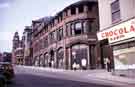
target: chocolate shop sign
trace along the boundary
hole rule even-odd
[[[120,24],[110,28],[111,29],[107,29],[97,33],[98,39],[99,40],[107,39],[108,37],[109,43],[111,43],[123,40],[135,37],[135,18],[133,19],[132,19],[128,21],[124,22]]]

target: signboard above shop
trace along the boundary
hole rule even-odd
[[[101,31],[97,33],[98,40],[108,39],[110,44],[111,43],[112,43],[127,39],[135,37],[135,18],[133,19],[131,19],[127,21],[117,25],[108,29]]]

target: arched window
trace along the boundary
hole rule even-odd
[[[64,65],[64,59],[63,61],[64,57],[64,53],[63,48],[60,48],[57,52],[57,60],[58,68],[62,68]]]
[[[44,64],[44,58],[42,54],[38,57],[40,57],[39,62],[40,60],[40,66],[43,66]]]
[[[44,56],[44,66],[48,66],[49,62],[49,60],[48,53],[45,53]]]
[[[37,57],[39,56],[35,57],[35,66],[39,66],[39,57]]]

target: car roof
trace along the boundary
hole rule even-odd
[[[0,62],[0,64],[12,64],[9,62]]]

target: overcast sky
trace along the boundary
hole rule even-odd
[[[15,30],[16,32],[17,30],[22,37],[22,33],[25,26],[27,26],[31,25],[31,21],[37,19],[41,18],[45,16],[51,16],[60,11],[65,7],[79,0],[0,0],[0,52],[5,52],[3,51],[11,52],[12,48],[12,41]]]

